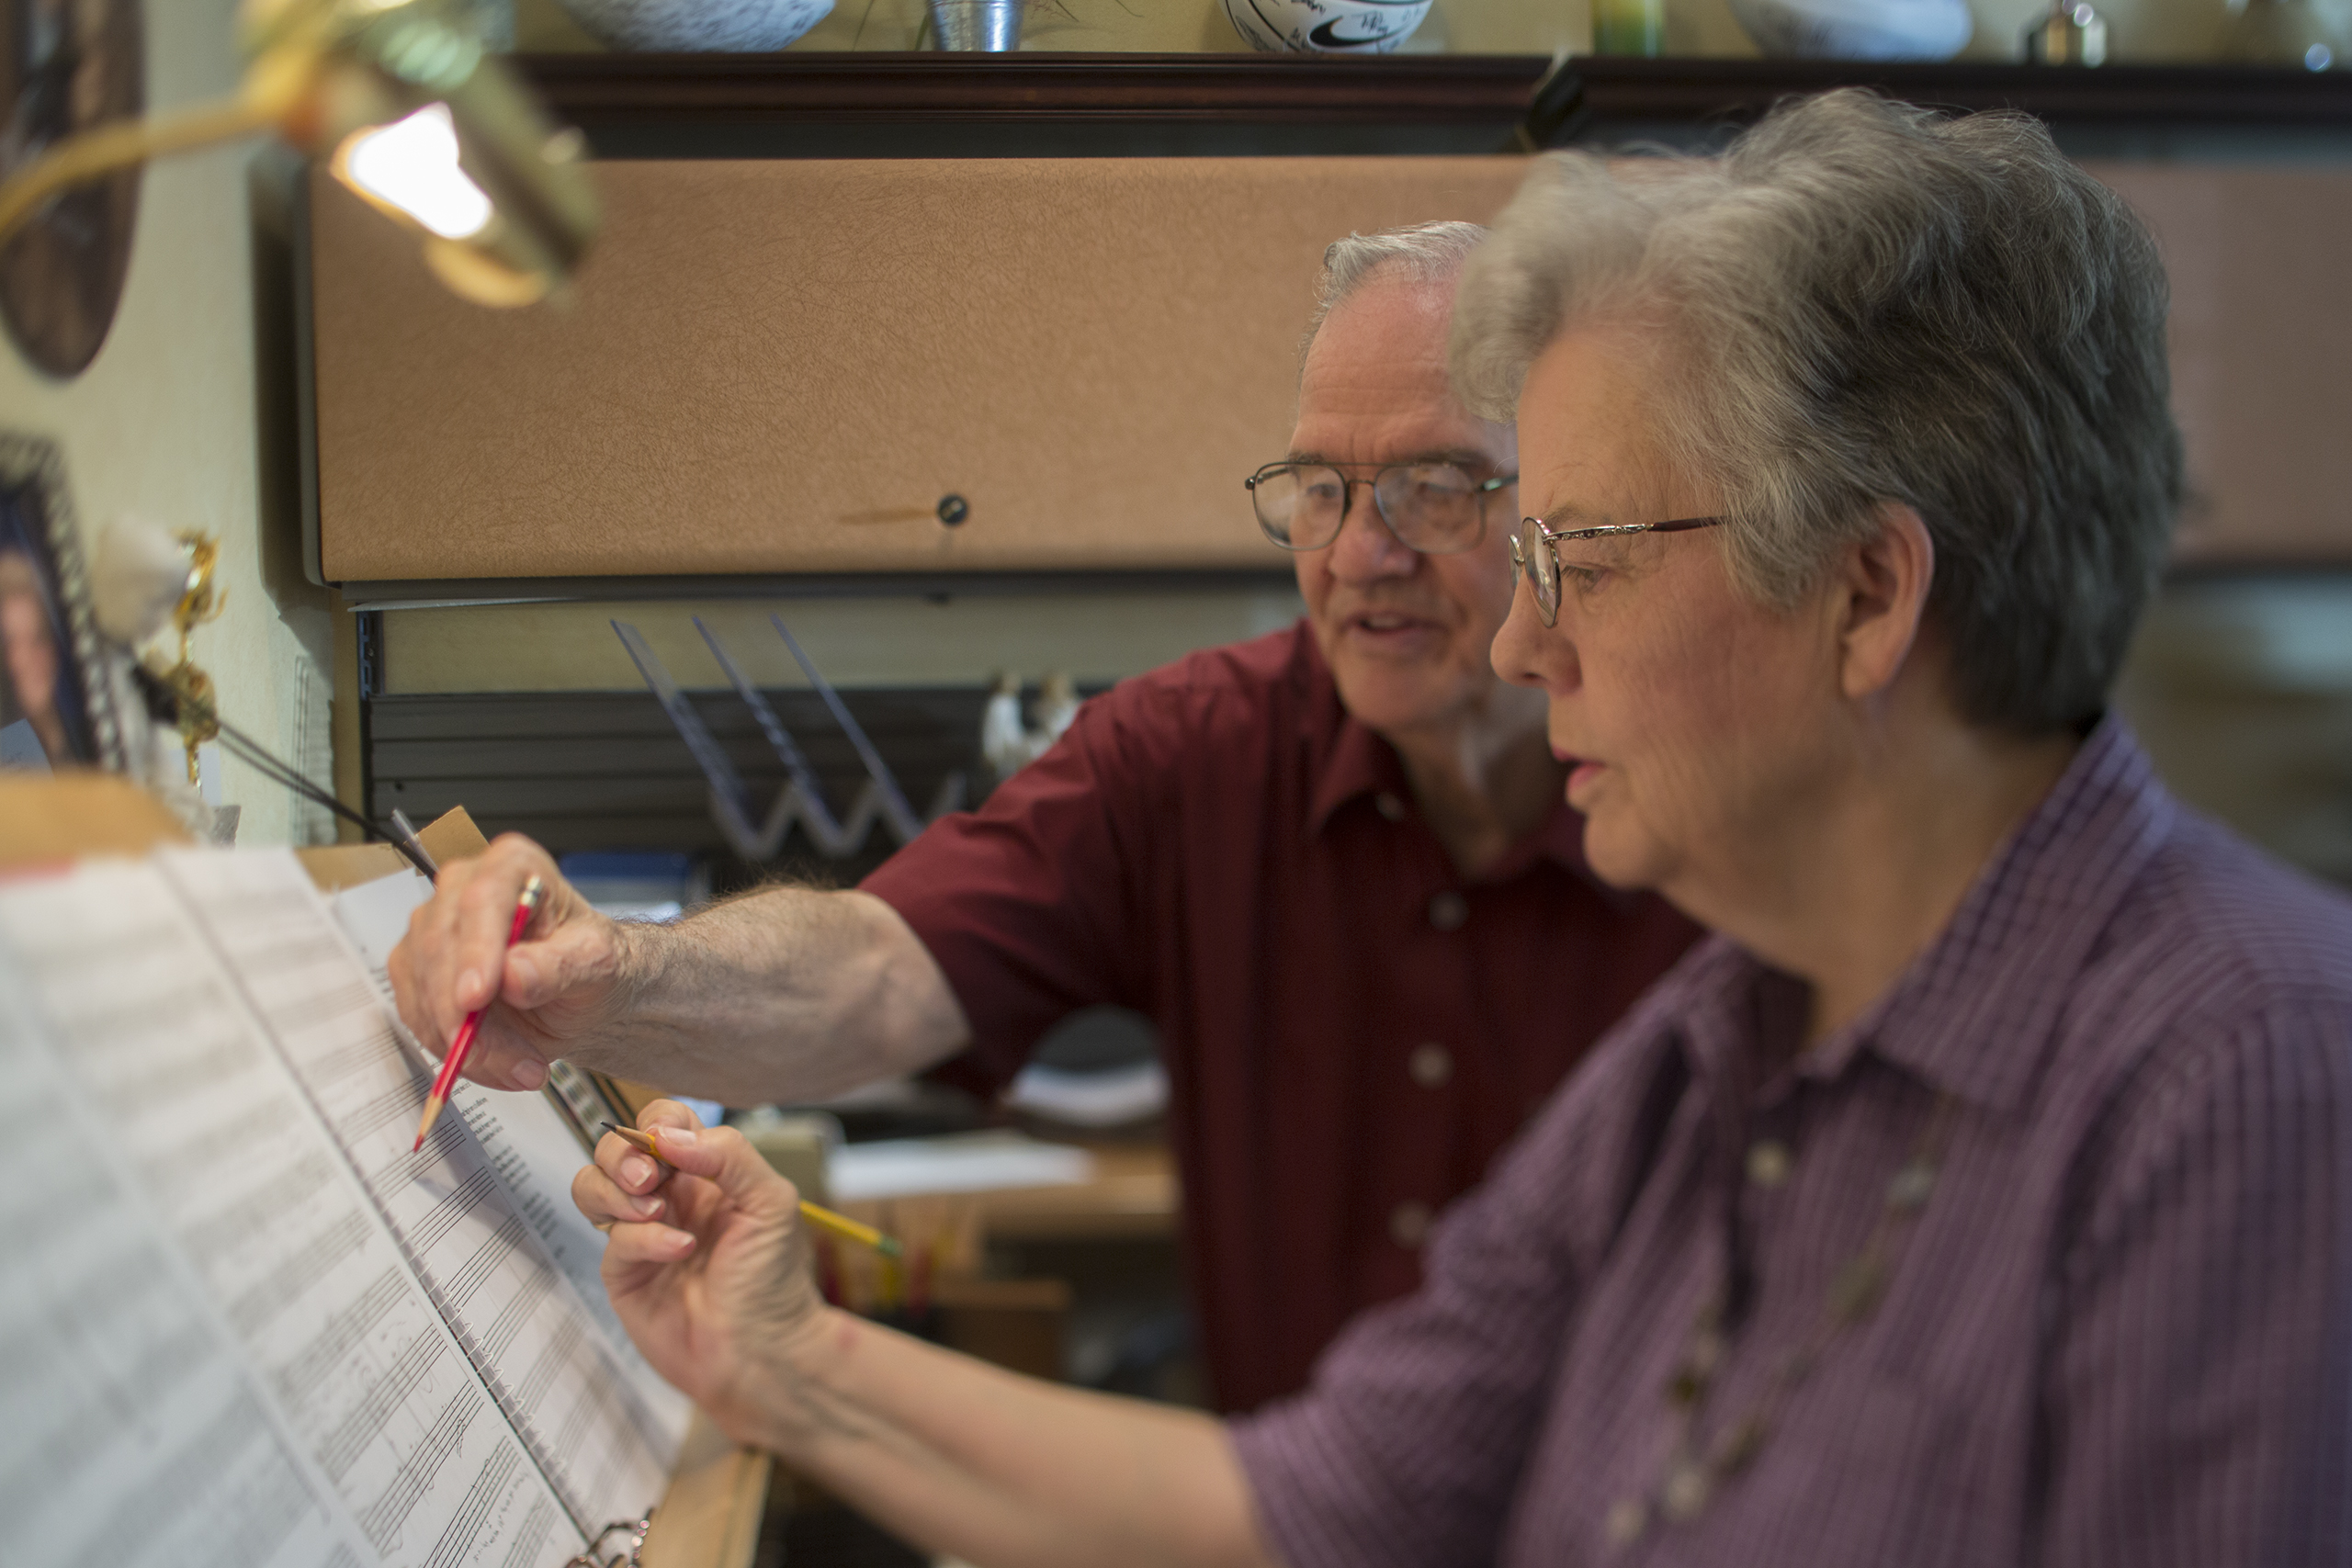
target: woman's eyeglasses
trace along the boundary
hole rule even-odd
[[[1555,626],[1560,603],[1561,568],[1555,547],[1558,543],[1651,533],[1673,533],[1706,528],[1723,524],[1722,517],[1688,518],[1645,524],[1600,525],[1555,531],[1538,518],[1523,518],[1519,531],[1510,540],[1514,593],[1521,574],[1530,577],[1533,597],[1544,626]]]

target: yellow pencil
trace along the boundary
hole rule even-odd
[[[900,1242],[873,1227],[805,1200],[798,1204],[800,1214],[810,1224],[843,1238],[872,1247],[886,1258],[899,1258],[902,1252]],[[660,1153],[655,1134],[607,1122],[601,1122],[604,1129],[622,1138],[626,1143],[666,1165]]]

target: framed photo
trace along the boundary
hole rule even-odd
[[[75,765],[124,772],[123,740],[102,645],[96,634],[78,536],[66,496],[62,462],[51,442],[0,433],[0,768],[45,772]]]

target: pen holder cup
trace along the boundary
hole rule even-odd
[[[1003,52],[1018,50],[1023,0],[928,0],[929,17],[937,48],[943,51]]]

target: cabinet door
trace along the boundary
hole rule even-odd
[[[319,570],[328,581],[770,573],[1269,568],[1283,559],[1257,533],[1241,479],[1284,452],[1294,416],[1298,349],[1323,249],[1339,235],[1427,220],[1488,220],[1514,190],[1525,162],[1498,157],[607,163],[597,165],[606,226],[570,299],[526,311],[491,311],[448,297],[385,220],[321,175],[310,189]]]

